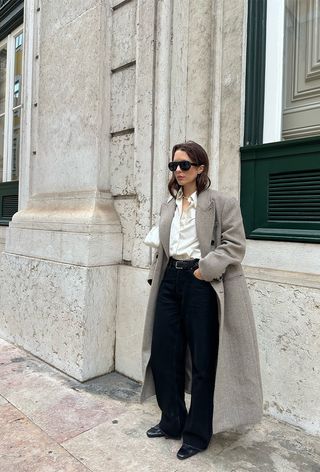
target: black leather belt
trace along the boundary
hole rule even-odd
[[[187,270],[185,269],[190,269],[198,267],[198,265],[199,259],[181,260],[177,260],[171,257],[169,260],[168,265],[168,267],[172,267],[178,269]]]

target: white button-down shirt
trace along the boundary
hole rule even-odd
[[[200,247],[196,232],[195,218],[197,202],[197,194],[196,190],[188,199],[189,205],[182,213],[183,196],[182,189],[179,189],[176,199],[176,210],[172,221],[170,233],[170,244],[169,248],[170,256],[176,259],[182,260],[186,259],[201,258]]]

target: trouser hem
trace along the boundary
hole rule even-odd
[[[184,441],[183,440],[183,445],[185,445],[193,448],[194,449],[199,450],[197,451],[202,451],[206,450],[208,446],[204,448],[200,448],[188,443]]]

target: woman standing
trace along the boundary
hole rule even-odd
[[[245,238],[240,210],[237,201],[211,189],[208,175],[209,163],[205,150],[197,143],[190,141],[174,146],[169,166],[172,176],[169,185],[170,199],[160,208],[159,241],[152,241],[153,230],[146,239],[146,243],[158,247],[148,278],[151,287],[144,333],[143,350],[144,383],[141,399],[145,399],[155,393],[162,413],[160,423],[147,430],[148,437],[183,438],[183,443],[177,454],[178,459],[185,459],[207,448],[213,433],[260,420],[262,413],[262,393],[258,351],[255,328],[248,291],[240,263],[245,253]],[[191,392],[191,401],[189,413],[185,407],[184,390]]]

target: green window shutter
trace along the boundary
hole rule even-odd
[[[10,182],[6,182],[0,183],[0,225],[8,225],[13,216],[18,210],[18,193],[19,181],[12,181]]]
[[[320,221],[320,169],[311,169],[311,170],[271,173],[269,174],[268,195],[268,220],[281,222],[292,221],[303,222],[307,223]]]
[[[6,37],[12,31],[20,25],[23,21],[23,16],[24,0],[0,0],[0,41]]]
[[[247,238],[256,239],[310,242],[320,242],[320,137],[300,139],[263,144],[264,86],[265,76],[266,12],[267,0],[248,0],[246,87],[244,145],[240,148],[241,160],[241,206]]]
[[[320,138],[309,138],[308,139],[287,141],[256,146],[248,146],[241,148],[242,175],[241,180],[241,198],[242,210],[247,237],[253,239],[260,239],[313,242],[320,242]]]
[[[263,135],[264,96],[265,82],[265,58],[266,36],[266,24],[267,0],[248,0],[248,7],[247,34],[246,78],[246,90],[251,92],[246,94],[245,99],[245,118],[244,141],[245,145],[250,145],[262,143]]]

